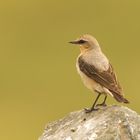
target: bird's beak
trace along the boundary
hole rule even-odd
[[[76,41],[71,41],[68,43],[75,44],[79,44],[79,41],[75,40]]]

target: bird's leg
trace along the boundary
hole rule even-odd
[[[91,108],[89,109],[85,109],[86,114],[87,113],[91,113],[90,112],[98,110],[98,108],[95,108],[97,102],[101,94],[101,93],[98,92],[98,95],[95,100]]]
[[[97,106],[107,106],[105,102],[106,102],[107,96],[105,93],[105,97],[102,103],[100,104],[95,105]]]

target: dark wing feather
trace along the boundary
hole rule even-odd
[[[80,70],[86,75],[90,78],[92,79],[101,85],[106,88],[114,95],[115,99],[119,101],[120,102],[128,102],[124,100],[126,99],[124,97],[123,99],[122,90],[122,89],[120,85],[117,80],[116,76],[110,63],[109,67],[107,71],[101,71],[103,72],[99,71],[96,67],[95,69],[95,66],[91,65],[84,61],[82,57],[79,57],[78,61]]]

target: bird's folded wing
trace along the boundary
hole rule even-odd
[[[117,79],[112,67],[110,63],[109,67],[107,71],[101,71],[96,68],[94,67],[96,66],[91,65],[84,61],[85,60],[81,57],[79,57],[78,61],[80,70],[86,75],[90,78],[92,79],[101,85],[106,88],[110,91],[120,95],[122,94],[122,89],[118,82],[117,83]]]

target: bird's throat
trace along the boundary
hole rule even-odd
[[[89,48],[86,46],[80,46],[80,50],[82,54],[83,53],[86,52]]]

